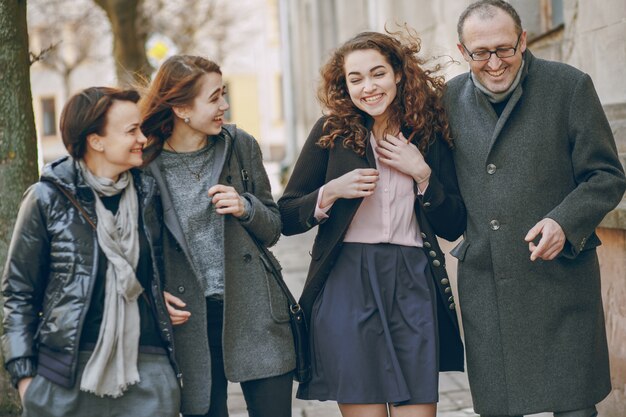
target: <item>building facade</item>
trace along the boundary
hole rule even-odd
[[[283,62],[285,89],[293,94],[285,96],[285,106],[294,109],[287,119],[287,162],[292,163],[305,140],[309,130],[322,114],[315,97],[320,68],[334,48],[359,32],[366,30],[383,31],[386,26],[392,30],[405,23],[417,31],[422,41],[423,57],[451,57],[456,63],[446,66],[447,78],[466,71],[468,67],[456,47],[457,40],[456,27],[458,17],[471,0],[300,0],[296,2],[280,0],[284,45],[290,52],[291,60]],[[589,74],[593,80],[614,132],[622,163],[626,165],[626,35],[626,0],[603,0],[601,8],[595,0],[510,0],[521,15],[523,25],[528,34],[528,46],[536,56],[567,63]],[[613,390],[610,396],[599,405],[600,415],[604,417],[623,417],[626,404],[626,199],[604,219],[597,231],[604,244],[598,249],[602,273],[602,288],[610,352]],[[454,259],[448,258],[449,271],[454,273],[456,266]],[[444,244],[449,250],[454,245]]]
[[[58,7],[48,10],[45,0],[29,3],[29,27],[30,49],[35,55],[54,45],[53,54],[43,55],[44,61],[35,61],[31,67],[31,84],[38,139],[40,143],[40,165],[66,153],[58,130],[60,113],[68,97],[86,87],[97,85],[116,85],[115,69],[112,57],[112,40],[107,18],[90,0],[74,0],[71,7]],[[227,99],[231,106],[227,116],[229,122],[235,123],[253,135],[259,141],[266,160],[282,160],[284,152],[284,118],[282,90],[278,0],[241,0],[235,5],[229,4],[231,15],[221,17],[229,20],[228,41],[216,47],[214,38],[201,27],[196,34],[197,40],[193,49],[188,52],[216,60],[221,66],[228,92]],[[174,42],[160,42],[157,58],[152,57],[152,64],[156,67],[169,56],[177,52]],[[69,72],[52,68],[52,57],[65,68],[72,67]],[[205,0],[197,0],[188,2],[190,7]],[[91,21],[85,22],[83,16],[88,16]],[[210,26],[210,21],[203,26]]]

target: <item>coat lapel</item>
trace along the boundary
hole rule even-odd
[[[157,184],[161,194],[162,205],[165,225],[176,240],[187,257],[190,261],[190,251],[173,205],[172,198],[163,175],[161,167],[161,158],[157,156],[157,159],[152,163],[147,168]],[[216,138],[214,159],[216,159],[210,174],[211,176],[210,184],[217,184],[221,173],[226,162],[226,158],[229,154],[228,150],[230,149],[232,138],[227,134],[222,134]]]
[[[488,157],[504,126],[508,120],[511,114],[517,103],[520,99],[523,92],[522,84],[521,82],[514,91],[509,99],[507,104],[501,115],[498,119],[494,130],[489,143],[488,148],[487,157]],[[495,115],[495,111],[491,108],[491,113],[492,111]],[[491,104],[490,103],[488,107],[492,107]]]
[[[521,98],[523,91],[523,84],[527,75],[529,66],[533,58],[532,54],[527,50],[524,54],[524,58],[525,60],[524,65],[521,69],[522,75],[518,85],[513,92],[509,99],[505,108],[497,121],[496,125],[490,140],[488,147],[488,151],[486,154],[486,159],[487,159],[505,125],[510,117],[513,110]],[[494,115],[495,112],[485,96],[476,89],[476,93],[482,95],[485,102],[491,107],[491,111]]]
[[[164,224],[176,240],[186,255],[189,256],[189,249],[173,205],[172,199],[165,180],[159,167],[161,163],[161,158],[157,157],[155,161],[150,164],[147,168],[150,173],[155,180],[160,191],[163,210],[163,214]]]

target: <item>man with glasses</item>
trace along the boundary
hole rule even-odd
[[[517,12],[506,1],[484,0],[472,4],[461,14],[458,25],[459,49],[470,66],[470,72],[448,82],[445,101],[455,145],[454,155],[460,189],[468,210],[468,223],[464,239],[452,252],[458,259],[459,294],[467,352],[468,373],[475,410],[483,416],[517,416],[550,411],[560,417],[589,417],[597,415],[595,405],[611,392],[607,344],[600,288],[600,275],[595,247],[601,244],[594,231],[605,215],[617,205],[624,193],[626,182],[610,127],[589,76],[567,65],[535,58],[526,47],[526,35]]]

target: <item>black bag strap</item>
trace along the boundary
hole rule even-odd
[[[85,210],[71,193],[63,187],[57,183],[51,182],[54,186],[64,194],[69,200],[79,211],[84,217],[94,230],[97,230],[97,227],[93,220],[91,219]]]
[[[296,313],[300,311],[301,307],[292,294],[283,279],[281,273],[274,264],[271,259],[272,258],[271,251],[258,241],[258,240],[253,234],[248,231],[248,233],[260,252],[262,260],[272,271],[277,283],[285,295],[288,300],[290,309],[292,313]],[[243,183],[244,191],[248,193],[250,178],[248,172],[242,162],[239,149],[235,140],[235,137],[229,134],[231,138],[231,145],[235,155],[240,171]]]

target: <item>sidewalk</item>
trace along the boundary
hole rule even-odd
[[[309,253],[312,246],[316,230],[315,229],[305,234],[288,237],[282,236],[279,242],[272,250],[280,261],[283,268],[283,274],[287,284],[296,298],[301,294],[304,284],[310,258]],[[439,388],[440,397],[439,399],[437,417],[477,417],[474,412],[466,374],[458,372],[441,373]],[[294,385],[293,417],[341,417],[337,404],[333,402],[306,401],[295,399],[296,383]],[[229,408],[231,417],[247,417],[245,401],[239,384],[229,384]],[[544,413],[531,416],[534,417],[552,417],[551,413]]]

